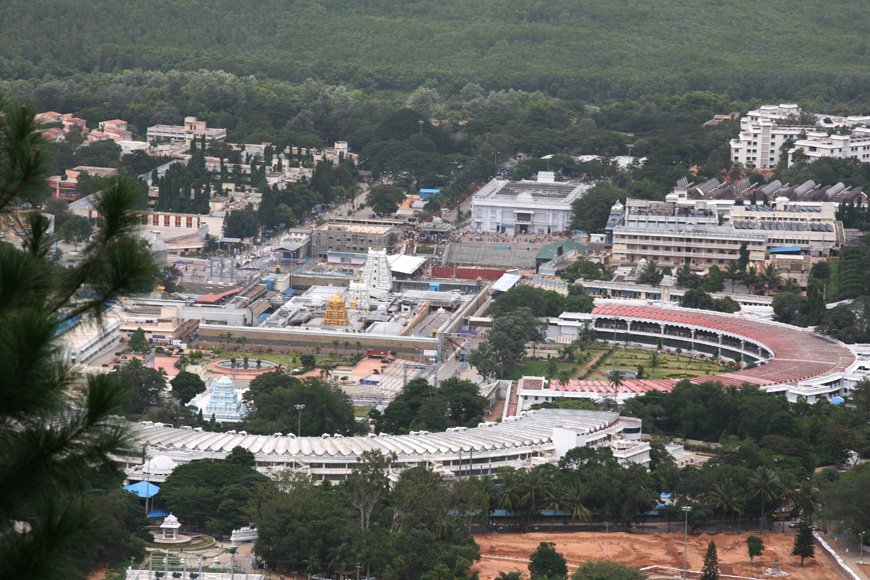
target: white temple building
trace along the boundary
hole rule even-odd
[[[361,270],[360,279],[351,281],[349,285],[348,294],[352,308],[366,311],[370,309],[371,304],[370,297],[381,298],[392,290],[393,281],[391,269],[386,250],[374,250],[369,248],[366,262]]]
[[[393,280],[386,249],[378,250],[374,250],[369,248],[367,260],[363,267],[361,276],[363,281],[368,288],[386,291],[392,290],[392,286]]]
[[[187,405],[197,412],[202,411],[203,419],[208,420],[214,416],[217,423],[231,423],[240,422],[247,414],[248,410],[242,400],[242,396],[247,389],[236,389],[232,380],[227,375],[213,380],[207,390],[195,396]]]

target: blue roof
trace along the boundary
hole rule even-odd
[[[437,194],[441,192],[441,188],[422,188],[418,191],[421,193],[424,193]]]
[[[149,482],[139,482],[134,484],[128,485],[123,488],[125,490],[136,494],[141,498],[149,498],[154,496],[161,491],[159,487]]]
[[[774,247],[770,249],[770,253],[791,253],[800,252],[803,248],[800,246],[786,246],[782,247]]]
[[[166,510],[161,508],[157,508],[149,512],[145,517],[149,519],[158,518],[164,518],[168,516],[170,512]]]

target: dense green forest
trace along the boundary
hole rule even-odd
[[[866,32],[870,27],[870,4],[866,0],[819,2],[724,0],[684,0],[650,3],[633,0],[569,0],[527,1],[462,0],[426,1],[366,0],[351,3],[334,0],[266,1],[251,3],[222,0],[135,0],[119,3],[96,0],[6,0],[0,7],[0,78],[42,78],[47,75],[66,76],[75,71],[164,70],[213,70],[298,82],[311,78],[366,90],[410,91],[422,84],[450,95],[472,81],[488,89],[508,88],[542,90],[554,96],[598,102],[653,93],[677,94],[695,90],[713,90],[741,98],[821,99],[828,101],[866,100],[869,78]]]

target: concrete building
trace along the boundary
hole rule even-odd
[[[472,201],[472,228],[478,231],[489,232],[524,233],[541,233],[562,232],[569,229],[572,218],[572,203],[583,195],[592,186],[588,184],[566,183],[556,183],[553,172],[539,172],[536,181],[526,180],[516,182],[495,178],[474,194]]]
[[[121,320],[115,317],[106,317],[101,325],[94,321],[77,324],[62,334],[61,339],[67,358],[72,364],[85,364],[116,347],[120,342]]]
[[[744,167],[765,168],[776,167],[783,155],[783,145],[798,138],[807,128],[799,124],[801,110],[799,106],[794,104],[782,104],[780,105],[765,105],[756,110],[749,111],[740,121],[740,134],[730,141],[732,162]]]
[[[87,166],[78,166],[74,168],[66,170],[63,175],[51,176],[48,181],[52,196],[61,199],[69,201],[75,200],[78,196],[78,183],[82,174],[99,177],[112,177],[118,175],[118,170],[114,168]]]
[[[730,214],[724,217],[724,224],[732,226],[736,231],[758,233],[766,235],[768,251],[775,253],[785,248],[800,248],[800,252],[816,256],[827,256],[846,241],[842,223],[836,219],[837,202],[820,202],[811,204],[791,202],[787,197],[776,198],[772,205],[758,204],[732,205]]]
[[[349,220],[332,220],[314,229],[312,236],[312,251],[314,257],[325,259],[330,251],[366,253],[370,248],[390,249],[402,238],[402,229],[398,222],[394,221],[382,222],[375,220],[363,221],[362,223]]]
[[[870,162],[870,128],[854,129],[851,134],[833,134],[817,131],[807,132],[805,138],[797,139],[788,153],[789,166],[794,164],[796,155],[805,155],[806,161],[811,162],[824,157],[842,159],[852,158],[865,163]]]
[[[199,120],[195,117],[185,117],[183,125],[167,125],[159,124],[147,128],[147,142],[176,141],[189,141],[195,138],[200,138],[204,137],[207,141],[222,141],[226,140],[227,133],[225,128],[208,128],[206,122]]]
[[[773,168],[784,158],[792,165],[795,153],[799,151],[811,161],[824,157],[843,158],[854,158],[864,162],[870,162],[870,116],[845,117],[822,114],[804,115],[799,106],[794,104],[764,105],[740,119],[740,134],[730,141],[731,161],[739,166],[757,168]],[[846,129],[846,134],[830,134],[834,129]]]
[[[825,201],[812,202],[792,201],[786,196],[776,197],[772,204],[742,202],[722,204],[712,200],[680,198],[670,193],[666,202],[628,199],[624,207],[620,204],[613,206],[607,232],[612,238],[612,262],[617,265],[637,264],[641,259],[654,260],[661,266],[677,267],[686,264],[703,270],[715,264],[721,267],[738,258],[741,245],[745,243],[750,253],[750,262],[758,265],[770,253],[787,252],[815,256],[828,256],[846,241],[842,223],[836,219],[837,203]],[[801,187],[812,188],[816,185],[810,182]],[[764,189],[758,195],[767,196]],[[795,195],[801,194],[798,187]]]
[[[739,232],[731,227],[718,226],[718,214],[703,204],[690,208],[683,208],[674,203],[628,199],[625,205],[624,216],[620,225],[611,225],[612,245],[612,260],[615,265],[636,264],[642,259],[656,261],[660,266],[677,267],[687,264],[697,268],[705,269],[713,265],[722,266],[738,258],[741,245],[745,243],[750,253],[750,262],[760,263],[765,259],[767,238],[764,234],[751,232]]]

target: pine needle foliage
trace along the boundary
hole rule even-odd
[[[46,198],[50,165],[46,146],[32,111],[0,96],[0,219],[11,224],[22,240],[20,247],[0,242],[0,466],[0,578],[67,578],[84,576],[100,515],[89,508],[88,500],[94,488],[119,475],[110,457],[130,451],[128,427],[118,416],[124,403],[115,375],[78,376],[65,357],[59,338],[65,330],[84,320],[99,319],[114,297],[150,288],[156,269],[149,251],[133,235],[138,218],[132,211],[137,193],[133,183],[119,178],[103,191],[96,204],[104,223],[84,250],[79,265],[64,269],[46,259],[54,240],[49,219],[34,208]]]

